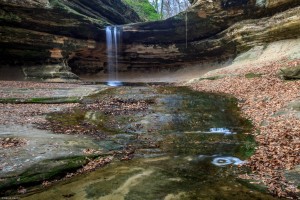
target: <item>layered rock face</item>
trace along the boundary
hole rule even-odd
[[[127,72],[136,71],[154,71],[169,70],[174,71],[184,66],[202,63],[210,63],[223,62],[227,60],[232,60],[239,54],[257,46],[265,46],[269,43],[276,41],[287,39],[295,39],[299,37],[300,33],[300,2],[296,0],[280,0],[276,1],[258,0],[196,0],[187,11],[176,16],[163,21],[130,24],[123,26],[123,35],[122,54],[119,58],[119,71]],[[85,66],[82,60],[76,59],[68,63],[78,74],[83,73],[93,73],[101,71],[106,71],[106,60],[105,49],[98,48],[93,50],[81,52],[78,54],[97,55],[102,62],[97,64],[93,63],[88,67]]]
[[[0,34],[1,58],[0,62],[1,68],[7,68],[7,66],[22,66],[24,72],[27,77],[45,78],[60,78],[75,78],[74,74],[70,74],[70,69],[68,65],[68,60],[72,59],[75,55],[84,60],[87,67],[91,63],[100,59],[96,56],[90,62],[90,57],[95,55],[84,55],[82,56],[75,52],[87,51],[97,49],[102,51],[105,38],[104,28],[108,25],[113,24],[122,24],[142,21],[139,17],[130,7],[126,5],[120,0],[76,0],[72,1],[64,0],[20,0],[16,1],[8,0],[0,0]]]
[[[166,66],[173,68],[195,62],[220,62],[228,59],[232,59],[240,53],[244,52],[255,46],[262,46],[274,41],[297,38],[300,36],[300,2],[294,0],[262,1],[258,0],[254,1],[250,0],[200,0],[196,1],[192,1],[193,5],[189,8],[187,12],[161,22],[143,23],[124,26],[124,53],[122,62],[128,65],[128,69],[144,67]]]
[[[22,66],[25,74],[29,77],[39,77],[50,78],[65,77],[74,78],[74,74],[68,73],[71,71],[78,75],[83,74],[93,74],[106,71],[107,65],[105,26],[112,24],[124,24],[123,29],[122,53],[119,58],[119,71],[135,71],[167,68],[175,70],[187,64],[213,62],[220,62],[233,58],[237,55],[256,46],[263,46],[268,43],[284,39],[298,38],[300,34],[300,0],[191,0],[192,6],[185,12],[163,21],[129,24],[128,23],[140,21],[138,15],[131,9],[119,0],[76,0],[72,1],[62,0],[30,0],[16,1],[0,0],[0,24],[1,66]],[[32,73],[37,70],[41,68],[41,72]]]

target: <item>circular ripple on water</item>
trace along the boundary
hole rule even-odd
[[[216,165],[217,166],[224,166],[232,164],[235,165],[239,165],[244,163],[245,162],[239,159],[240,158],[233,157],[227,156],[229,157],[217,157],[212,160],[212,164]]]

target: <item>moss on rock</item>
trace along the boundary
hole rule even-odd
[[[283,79],[288,80],[293,80],[300,79],[300,66],[298,66],[294,67],[285,69],[281,69],[280,75]]]
[[[0,195],[8,195],[13,192],[20,186],[33,186],[41,183],[45,180],[52,180],[56,178],[62,178],[67,172],[71,172],[79,168],[88,162],[87,156],[76,156],[74,157],[67,157],[48,160],[41,161],[41,162],[33,166],[29,169],[23,173],[18,176],[14,177],[10,177],[4,178],[4,181],[0,182]]]

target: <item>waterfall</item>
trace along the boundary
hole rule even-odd
[[[119,86],[123,84],[118,80],[118,61],[120,48],[121,36],[121,28],[116,26],[108,26],[110,27],[106,27],[106,34],[107,54],[107,62],[108,76],[108,80],[107,84],[110,86]]]
[[[185,36],[186,42],[185,40],[186,44],[186,49],[188,46],[188,20],[187,9],[185,12],[185,29],[186,33],[185,31]]]

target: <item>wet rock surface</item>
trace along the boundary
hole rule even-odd
[[[300,66],[295,66],[295,67],[287,69],[282,69],[281,72],[281,76],[286,80],[295,80],[300,79]]]
[[[8,126],[2,129],[28,141],[26,145],[3,152],[11,152],[11,165],[6,165],[11,167],[11,171],[2,171],[3,177],[2,187],[13,186],[30,198],[37,199],[42,195],[44,199],[55,198],[51,195],[62,196],[71,196],[78,199],[107,198],[117,197],[122,198],[138,199],[142,196],[151,199],[182,195],[186,199],[193,199],[196,194],[204,198],[216,192],[202,193],[202,189],[210,187],[211,179],[216,180],[215,172],[220,173],[217,179],[218,184],[212,191],[221,190],[221,196],[231,198],[240,192],[231,192],[238,188],[246,192],[250,197],[272,199],[272,197],[248,189],[236,180],[233,175],[239,171],[235,165],[239,165],[254,151],[255,144],[252,138],[242,134],[251,130],[247,121],[238,117],[238,110],[235,106],[235,100],[221,95],[194,92],[184,87],[160,86],[124,86],[103,90],[83,98],[81,103],[69,108],[47,114],[46,120],[36,122],[34,126],[46,124],[50,132],[33,127],[17,126],[13,129]],[[48,190],[43,193],[34,194],[37,190],[28,186],[43,182],[44,188],[52,183],[47,181],[57,177],[62,177],[65,172],[70,172],[65,177],[64,187],[57,186],[61,189]],[[79,177],[69,178],[87,171],[92,171],[104,165],[113,162],[104,169],[99,169],[82,179]],[[24,155],[24,160],[19,160],[25,168],[14,169],[14,159],[19,159],[18,155]],[[150,188],[145,196],[145,189],[139,183]],[[86,156],[97,158],[93,160],[86,160]],[[106,187],[99,190],[99,185],[103,186],[104,180]],[[13,178],[9,180],[4,178],[10,174]],[[112,186],[112,182],[118,182],[117,187]],[[160,193],[156,192],[158,188],[164,188]],[[116,171],[118,175],[108,178]],[[75,169],[83,165],[82,170]],[[188,190],[184,185],[191,185]],[[220,189],[226,186],[227,190]],[[5,190],[9,193],[14,190]],[[79,189],[74,192],[74,187]],[[58,130],[57,134],[52,134]],[[202,187],[196,183],[201,183]],[[116,191],[111,190],[116,187]],[[96,176],[99,180],[95,181]]]
[[[28,141],[24,144],[13,148],[2,147],[0,152],[1,156],[1,169],[0,174],[1,178],[9,177],[13,176],[17,176],[24,172],[25,170],[42,161],[51,159],[84,155],[83,150],[87,148],[97,148],[97,143],[93,141],[90,137],[81,138],[77,136],[60,135],[54,134],[48,131],[39,130],[31,126],[0,126],[0,138],[16,137]],[[51,167],[48,167],[50,170],[51,172]]]
[[[94,139],[89,136],[82,137],[66,135],[58,135],[51,132],[38,129],[32,124],[44,122],[46,114],[56,111],[60,111],[72,107],[76,106],[77,103],[71,102],[69,100],[80,99],[86,96],[105,89],[105,86],[78,85],[76,84],[55,84],[24,82],[1,82],[1,100],[0,141],[1,148],[0,151],[0,161],[1,159],[0,172],[1,182],[0,184],[1,196],[14,192],[20,186],[25,186],[39,184],[44,180],[58,178],[64,176],[66,172],[75,170],[88,163],[87,157],[94,155],[87,155],[85,149],[96,149],[100,151],[98,144]]]
[[[114,163],[100,171],[93,172],[88,176],[76,179],[74,182],[65,182],[54,188],[50,188],[47,192],[43,192],[34,196],[25,197],[24,199],[44,198],[49,199],[54,197],[58,198],[67,195],[72,195],[73,199],[133,199],[182,199],[184,200],[201,198],[200,199],[218,198],[222,195],[223,199],[265,199],[270,200],[275,198],[266,195],[262,195],[254,190],[248,190],[243,184],[224,180],[221,174],[227,171],[223,168],[210,168],[208,164],[202,166],[199,162],[178,157],[162,157],[158,158],[141,159],[130,162]],[[208,173],[217,173],[219,177],[209,178]],[[186,171],[192,171],[193,176],[187,174]],[[192,181],[198,180],[197,183]],[[225,175],[229,179],[231,178]]]

